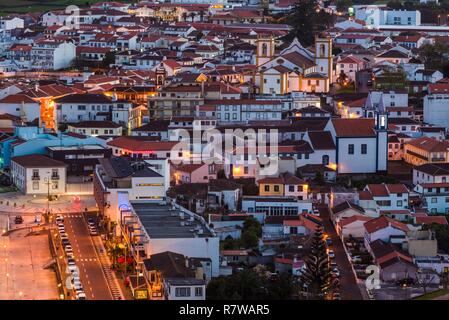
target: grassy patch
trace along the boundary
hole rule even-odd
[[[414,300],[431,300],[444,295],[449,294],[449,289],[443,290],[445,289],[441,289],[430,293],[416,297]]]

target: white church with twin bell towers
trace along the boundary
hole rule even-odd
[[[257,66],[257,71],[255,75],[255,83],[259,88],[259,94],[283,94],[295,91],[299,91],[321,93],[329,92],[329,87],[332,82],[333,67],[332,44],[332,38],[315,37],[315,53],[308,49],[304,48],[296,38],[292,42],[288,47],[282,50],[279,54],[275,54],[275,39],[270,35],[258,35],[255,61]]]

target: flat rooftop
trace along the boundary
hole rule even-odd
[[[180,210],[176,209],[172,210],[172,205],[163,205],[156,203],[144,203],[130,202],[141,223],[150,237],[151,238],[184,238],[205,237],[212,237],[214,236],[201,221],[194,219],[194,221],[189,221],[190,214],[184,213],[184,219],[181,219],[180,214]],[[202,229],[204,233],[200,234],[194,230]]]
[[[107,149],[107,148],[101,145],[74,145],[72,146],[52,146],[46,147],[50,150],[58,151],[67,150],[90,150],[103,149]]]

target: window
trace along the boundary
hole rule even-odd
[[[39,176],[39,170],[35,169],[33,169],[33,178],[38,178]]]
[[[195,296],[198,297],[203,296],[203,288],[201,287],[195,287]]]
[[[361,154],[367,154],[367,144],[362,144],[361,147]]]
[[[294,192],[294,188],[295,190],[294,186],[289,186],[289,192]]]
[[[244,174],[248,174],[249,170],[248,167],[244,167]]]
[[[266,191],[264,192],[269,192],[270,189],[269,185],[265,185],[264,189]]]
[[[38,190],[39,188],[39,182],[35,181],[34,183],[33,181],[33,190]]]
[[[402,207],[403,203],[403,201],[402,200],[398,200],[397,202],[397,206],[400,207]]]
[[[299,185],[297,188],[298,193],[299,192],[303,192],[303,185]]]
[[[353,155],[354,153],[354,144],[349,144],[348,147],[348,154]]]
[[[274,187],[274,191],[277,192],[279,192],[279,185],[275,185]]]
[[[190,292],[191,291],[189,287],[183,287],[179,288],[176,288],[175,291],[175,296],[178,297],[189,297],[191,295]]]
[[[322,164],[325,165],[329,165],[329,156],[327,155],[323,155],[322,158]]]

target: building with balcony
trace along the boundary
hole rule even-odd
[[[443,183],[423,183],[419,184],[415,187],[414,191],[420,194],[424,208],[426,208],[428,212],[433,214],[442,213],[449,214],[449,183],[445,182]]]
[[[404,159],[406,162],[415,166],[418,166],[429,163],[445,163],[449,162],[449,143],[445,141],[440,141],[432,138],[426,137],[422,137],[413,140],[405,144],[404,149]]]
[[[65,194],[66,188],[66,175],[67,165],[61,161],[55,160],[43,155],[37,154],[33,154],[31,155],[19,156],[11,158],[11,174],[12,180],[19,190],[26,195],[61,195]]]

